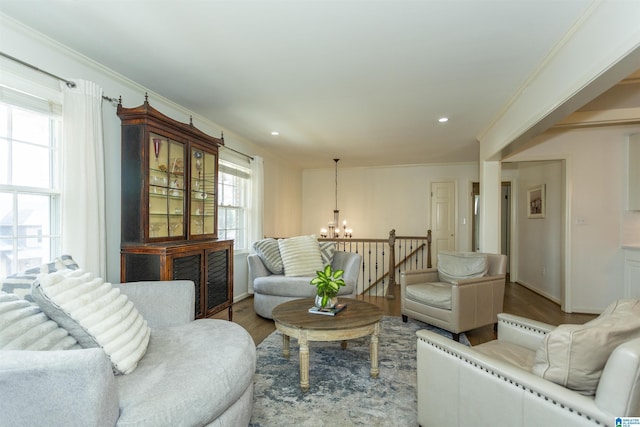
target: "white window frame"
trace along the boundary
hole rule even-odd
[[[30,144],[27,142],[14,140],[11,125],[11,114],[18,109],[40,114],[49,118],[49,187],[34,187],[15,184],[11,182],[0,183],[0,192],[11,195],[11,199],[13,215],[10,235],[2,235],[1,240],[12,240],[11,255],[11,264],[7,268],[3,265],[0,270],[0,276],[7,274],[12,274],[47,262],[61,254],[62,239],[61,234],[61,168],[62,106],[57,96],[45,98],[0,84],[0,103],[7,106],[8,110],[7,116],[1,116],[0,120],[7,120],[8,136],[0,136],[10,151],[16,142],[23,144]],[[18,223],[18,198],[24,195],[45,196],[49,198],[49,234],[21,234],[21,228]],[[20,248],[20,241],[24,239],[35,239],[49,242],[48,250],[41,250],[42,257],[27,265],[18,264],[21,259],[20,252],[25,253],[30,247]],[[11,158],[12,152],[8,151],[10,169],[16,165]],[[4,173],[11,175],[11,170]]]
[[[229,235],[234,239],[234,253],[239,253],[248,252],[249,238],[248,234],[249,230],[249,216],[250,206],[249,202],[251,183],[251,168],[237,163],[233,161],[219,159],[218,172],[218,238],[223,239],[230,238]],[[223,174],[227,174],[233,176],[237,182],[231,185],[231,189],[240,192],[238,203],[230,204],[223,204],[225,192],[230,190],[229,186],[223,182]],[[225,227],[223,228],[221,218],[230,211],[236,211],[236,223],[231,226],[224,220]],[[236,233],[230,233],[233,229]]]

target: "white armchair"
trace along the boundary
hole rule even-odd
[[[537,350],[543,342],[545,335],[557,327],[513,315],[499,314],[498,319],[498,339],[473,347],[468,347],[426,330],[417,331],[417,381],[418,423],[423,427],[448,425],[552,427],[557,426],[614,426],[616,417],[640,417],[640,338],[629,339],[615,348],[606,361],[594,396],[584,395],[532,373]],[[588,351],[582,351],[582,356],[592,354]]]
[[[424,322],[451,332],[455,341],[459,341],[459,334],[480,327],[497,323],[497,313],[502,312],[506,277],[506,256],[501,254],[454,252],[442,252],[438,253],[438,267],[433,269],[408,271],[401,273],[401,309],[403,321],[406,322],[408,317]]]

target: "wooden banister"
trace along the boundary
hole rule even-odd
[[[427,232],[427,268],[432,268],[432,255],[431,251],[432,235],[432,230],[429,229]]]
[[[359,281],[356,285],[356,293],[360,295],[383,295],[389,299],[396,299],[398,283],[397,278],[398,271],[415,268],[432,268],[431,251],[432,232],[428,230],[426,236],[397,236],[395,229],[391,229],[387,239],[360,238],[321,238],[317,240],[323,242],[330,241],[336,243],[336,249],[362,254],[363,260]],[[396,262],[396,253],[401,259]],[[424,249],[427,245],[426,261]],[[405,251],[411,249],[410,254]],[[386,272],[384,267],[389,268]],[[272,237],[277,239],[282,237]],[[382,288],[378,289],[381,284]]]
[[[386,297],[389,299],[395,299],[395,289],[396,285],[395,276],[395,239],[396,241],[395,229],[392,229],[389,233],[389,266],[388,277],[389,277],[387,290],[386,293]]]

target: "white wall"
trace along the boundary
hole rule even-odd
[[[152,106],[171,118],[187,123],[192,115],[195,127],[216,137],[224,130],[226,145],[250,155],[259,155],[264,158],[265,180],[265,233],[280,233],[297,234],[300,228],[301,182],[302,173],[298,167],[292,166],[256,145],[221,127],[214,122],[215,118],[204,118],[138,84],[59,44],[0,14],[0,50],[23,61],[70,80],[76,78],[94,81],[102,87],[107,97],[122,97],[123,107],[134,107],[143,103],[145,91],[149,93],[149,101]],[[107,255],[107,281],[119,282],[120,271],[120,121],[113,106],[104,101],[103,112],[105,152],[106,187]],[[247,293],[246,254],[237,254],[234,264],[234,297],[242,296]],[[2,58],[0,62],[0,69],[3,73],[18,70],[19,74],[30,75],[29,69]],[[168,78],[167,84],[172,84]]]
[[[273,160],[267,163],[265,160],[265,180],[264,203],[265,209],[263,230],[265,236],[276,236],[280,237],[300,235],[302,212],[301,208],[302,202],[302,170],[277,160]]]
[[[640,223],[634,213],[625,212],[625,179],[624,152],[628,136],[640,130],[637,126],[569,130],[562,132],[550,133],[537,139],[538,145],[508,159],[508,161],[521,161],[559,159],[566,159],[566,189],[568,200],[566,224],[570,257],[566,266],[569,270],[570,278],[567,289],[571,303],[567,310],[578,312],[600,312],[611,300],[624,297],[622,234],[632,234],[627,230],[636,230]],[[539,239],[554,239],[555,230],[549,229]]]
[[[621,239],[622,245],[636,245],[640,244],[640,211],[625,211],[623,213],[621,233]]]
[[[636,245],[640,244],[640,211],[624,211],[622,219],[621,240],[623,245]],[[625,197],[628,207],[629,191],[634,191],[629,189],[630,185],[630,179],[636,179],[629,176],[634,176],[629,169],[633,167],[640,170],[640,165],[637,161],[637,158],[631,158],[629,154],[629,144],[633,143],[637,145],[640,138],[640,134],[631,134],[625,148]]]
[[[516,217],[518,233],[517,248],[517,277],[511,277],[512,280],[522,284],[560,304],[563,266],[563,253],[562,249],[563,237],[563,186],[562,161],[546,161],[518,163],[517,198]],[[527,215],[528,200],[527,190],[540,184],[545,184],[546,213],[544,218],[529,219]]]
[[[410,236],[424,236],[431,225],[430,210],[430,186],[432,182],[443,181],[454,181],[456,185],[457,224],[456,245],[457,250],[471,250],[471,183],[478,180],[478,164],[458,164],[456,165],[422,165],[371,167],[361,168],[338,167],[338,207],[340,211],[340,222],[346,218],[348,227],[353,228],[353,236],[359,238],[387,238],[390,230],[395,229],[397,235]],[[306,234],[319,234],[320,228],[325,227],[332,218],[335,205],[335,167],[325,169],[309,169],[303,171],[302,198],[302,232]]]

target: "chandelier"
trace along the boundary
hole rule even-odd
[[[340,159],[336,158],[332,160],[334,160],[335,164],[335,208],[333,211],[333,220],[329,221],[327,228],[321,228],[320,232],[321,238],[339,238],[341,233],[340,225],[339,220],[338,197],[338,163]],[[352,229],[347,227],[347,222],[345,219],[342,224],[342,234],[343,238],[352,238]]]

